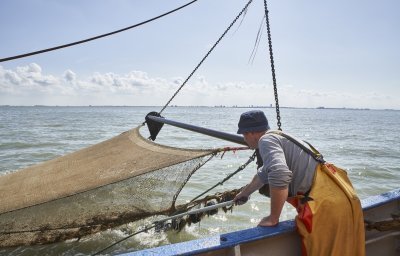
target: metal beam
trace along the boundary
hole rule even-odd
[[[210,129],[192,125],[179,122],[173,120],[165,119],[165,118],[148,115],[149,116],[145,117],[155,122],[163,123],[195,132],[214,137],[220,139],[240,144],[245,145],[247,145],[245,141],[244,140],[243,136],[222,132]]]

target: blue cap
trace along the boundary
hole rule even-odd
[[[268,121],[263,111],[257,110],[253,110],[251,111],[245,112],[241,114],[240,119],[238,125],[238,129],[237,134],[242,134],[246,132],[256,132],[269,130],[270,128],[268,124]]]

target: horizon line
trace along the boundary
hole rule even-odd
[[[0,106],[1,107],[164,107],[160,105],[90,105],[92,104],[86,105],[44,105],[40,104],[28,105],[16,105],[4,104]],[[380,110],[399,111],[400,109],[388,108],[368,108],[346,107],[326,107],[322,106],[316,107],[302,107],[284,106],[280,106],[280,108],[297,109],[325,109],[330,110],[328,109],[349,110]],[[199,107],[222,108],[275,108],[275,106],[253,105],[244,106],[236,105],[229,105],[231,106],[223,105],[172,105],[168,107]]]

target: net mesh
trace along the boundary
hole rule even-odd
[[[172,214],[175,210],[175,199],[189,177],[205,160],[205,156],[211,155],[215,152],[211,150],[194,150],[180,149],[158,145],[143,138],[139,133],[139,127],[106,141],[65,156],[6,175],[0,177],[0,247],[50,243],[83,236],[157,214]]]

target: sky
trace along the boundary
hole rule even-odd
[[[164,106],[246,4],[248,0],[199,0],[193,4],[173,14],[137,28],[109,37],[76,46],[8,62],[0,62],[0,105],[95,105]],[[269,0],[268,5],[277,84],[280,106],[313,108],[322,106],[336,108],[400,109],[400,14],[400,0],[374,0],[334,1],[304,0]],[[0,5],[0,59],[77,41],[133,25],[183,5],[190,1],[132,0],[1,0]],[[235,106],[264,106],[275,105],[265,23],[263,0],[253,0],[244,16],[231,29],[170,104],[174,105]],[[259,46],[254,48],[259,30],[261,34]],[[253,48],[257,52],[252,60]]]

